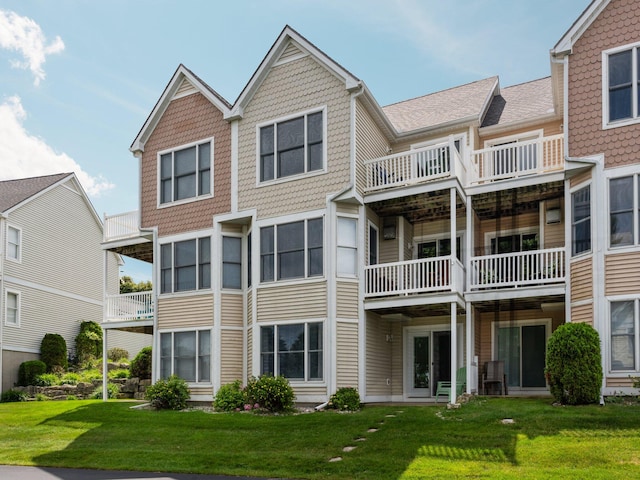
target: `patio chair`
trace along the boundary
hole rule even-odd
[[[456,377],[456,396],[461,395],[465,389],[466,385],[466,367],[462,367],[457,370]],[[435,399],[437,403],[439,396],[444,395],[448,398],[451,392],[451,381],[438,381],[437,384]]]
[[[504,371],[504,361],[488,361],[490,362],[485,362],[484,371],[482,379],[482,385],[484,394],[487,395],[487,386],[500,386],[500,394],[508,395],[506,377]]]

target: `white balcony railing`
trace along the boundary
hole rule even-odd
[[[463,279],[463,266],[457,259],[452,262],[451,256],[440,257],[374,265],[365,267],[365,297],[371,297],[395,295],[406,295],[410,294],[457,290],[462,291]]]
[[[153,296],[151,291],[114,295],[109,295],[106,299],[106,309],[104,322],[122,321],[145,320],[153,319],[154,315],[154,309]]]
[[[540,173],[545,173],[564,169],[564,134],[555,135],[527,141],[510,143],[471,152],[471,162],[473,166],[473,178],[469,179],[471,184],[482,183]]]
[[[451,176],[456,172],[462,176],[465,170],[459,154],[452,141],[442,143],[370,160],[365,162],[366,182],[365,190],[369,192],[394,187],[426,182]]]
[[[137,211],[130,212],[112,215],[104,217],[104,226],[103,241],[109,241],[120,240],[139,236],[140,233],[139,228],[139,212]]]
[[[550,249],[491,255],[471,258],[471,269],[469,281],[469,289],[519,287],[557,283],[565,282],[565,248],[553,248]]]

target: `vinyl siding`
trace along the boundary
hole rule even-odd
[[[350,97],[343,83],[311,57],[307,56],[272,68],[244,110],[244,117],[239,122],[239,167],[238,171],[239,209],[257,208],[258,218],[269,217],[323,208],[326,206],[326,193],[342,191],[350,182]],[[257,186],[257,124],[276,120],[320,107],[326,107],[327,173],[298,178],[269,185]]]
[[[249,328],[247,331],[247,349],[246,353],[247,367],[247,378],[253,374],[252,370],[253,366],[253,328]],[[245,383],[246,379],[243,377],[243,384]]]
[[[570,180],[570,187],[573,188],[586,182],[592,179],[592,170],[590,169],[586,171],[577,175]]]
[[[39,360],[40,358],[39,354],[20,352],[3,350],[1,353],[2,357],[2,366],[3,368],[2,383],[1,387],[3,392],[13,388],[18,381],[18,373],[20,364],[27,361]]]
[[[609,296],[627,294],[637,294],[640,283],[640,251],[635,253],[615,254],[610,254],[605,256],[605,295]]]
[[[307,395],[322,396],[327,395],[327,387],[318,385],[319,386],[309,385],[310,386],[303,385],[298,386],[293,386],[293,389],[296,396]]]
[[[365,161],[386,156],[389,150],[389,145],[385,137],[378,128],[368,112],[358,99],[356,102],[356,188],[359,193],[363,194],[366,183],[366,169],[364,163]]]
[[[210,327],[213,325],[213,297],[210,293],[203,295],[193,295],[178,297],[162,298],[158,299],[158,330],[183,328]]]
[[[479,149],[485,148],[485,142],[502,138],[516,136],[520,135],[524,136],[528,133],[538,130],[543,130],[543,136],[547,137],[563,133],[561,122],[562,121],[557,120],[545,123],[544,124],[511,130],[508,132],[500,132],[499,134],[487,135],[480,137]]]
[[[241,327],[244,325],[243,314],[243,294],[223,294],[221,296],[221,325],[226,326],[237,326]]]
[[[571,302],[574,302],[593,298],[593,260],[591,256],[571,262],[570,268],[571,288]]]
[[[326,282],[316,282],[312,283],[276,286],[278,287],[259,288],[257,292],[257,322],[283,320],[290,320],[314,318],[323,318],[327,316],[327,299]]]
[[[200,396],[212,396],[213,394],[213,387],[211,386],[195,386],[189,388],[190,395],[193,396],[197,395]]]
[[[593,303],[582,304],[584,305],[574,306],[571,307],[571,322],[578,323],[587,323],[593,325],[594,316],[593,307]]]
[[[391,344],[386,341],[386,336],[391,333],[391,327],[389,321],[381,319],[378,315],[371,313],[367,313],[366,342],[366,395],[371,396],[391,395],[391,387],[387,385],[386,379],[391,377]]]
[[[140,333],[130,332],[113,329],[109,329],[107,332],[107,348],[109,349],[117,347],[125,349],[128,353],[130,359],[133,359],[141,349],[148,346],[152,346],[153,337],[154,336]]]
[[[222,329],[220,333],[221,339],[221,360],[220,371],[222,385],[238,380],[243,380],[243,357],[244,353],[243,346],[243,332],[240,330],[228,330]]]
[[[358,325],[354,323],[346,323],[338,321],[336,325],[336,353],[337,375],[336,382],[337,388],[350,386],[355,388],[358,384]]]
[[[358,300],[359,286],[359,282],[352,282],[338,281],[336,284],[336,307],[337,317],[342,318],[350,318],[357,319],[359,316],[359,304]]]
[[[544,224],[544,248],[553,248],[563,246],[565,245],[565,235],[564,231],[565,227],[565,219],[564,201],[560,201],[561,221],[556,224]],[[548,203],[545,207],[546,208],[550,207]]]
[[[247,325],[251,325],[254,323],[253,300],[254,290],[252,289],[247,292],[246,298],[247,316]]]

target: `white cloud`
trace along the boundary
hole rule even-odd
[[[43,66],[48,55],[62,52],[65,47],[62,39],[58,36],[47,45],[45,37],[39,25],[33,20],[27,17],[19,16],[16,12],[0,10],[0,48],[19,52],[24,57],[24,61],[11,61],[12,67],[30,70],[34,76],[34,83],[36,87],[45,77]]]
[[[22,125],[27,115],[18,96],[12,96],[0,104],[0,159],[2,159],[2,167],[0,171],[0,180],[22,178],[61,173],[74,172],[89,195],[96,196],[107,190],[111,189],[115,186],[101,176],[95,177],[82,170],[79,164],[65,153],[57,153],[40,138],[29,134]]]

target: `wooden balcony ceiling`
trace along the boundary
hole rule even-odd
[[[502,217],[509,217],[528,212],[534,212],[539,210],[539,205],[540,201],[553,199],[561,199],[564,194],[564,186],[562,181],[557,182],[547,183],[538,185],[534,185],[508,190],[500,190],[493,192],[478,195],[472,197],[472,208],[481,220],[492,219]]]
[[[528,310],[545,310],[546,305],[553,305],[554,311],[558,311],[564,313],[564,296],[535,296],[535,297],[501,300],[492,300],[481,302],[474,302],[473,307],[478,311],[482,313],[493,312],[497,314],[509,312]]]
[[[449,303],[438,303],[434,304],[430,304],[378,309],[370,310],[380,315],[396,315],[400,314],[406,317],[412,318],[431,317],[448,317],[451,313],[451,307]],[[462,315],[466,312],[459,306],[457,310],[458,315]]]
[[[129,257],[146,262],[151,263],[153,262],[153,242],[146,242],[142,243],[111,248],[109,250],[121,255]]]
[[[446,219],[450,219],[450,191],[442,191],[429,192],[370,203],[369,206],[381,217],[404,216],[409,222],[414,223]],[[460,218],[464,217],[465,213],[464,205],[458,197],[456,208],[456,215]]]

